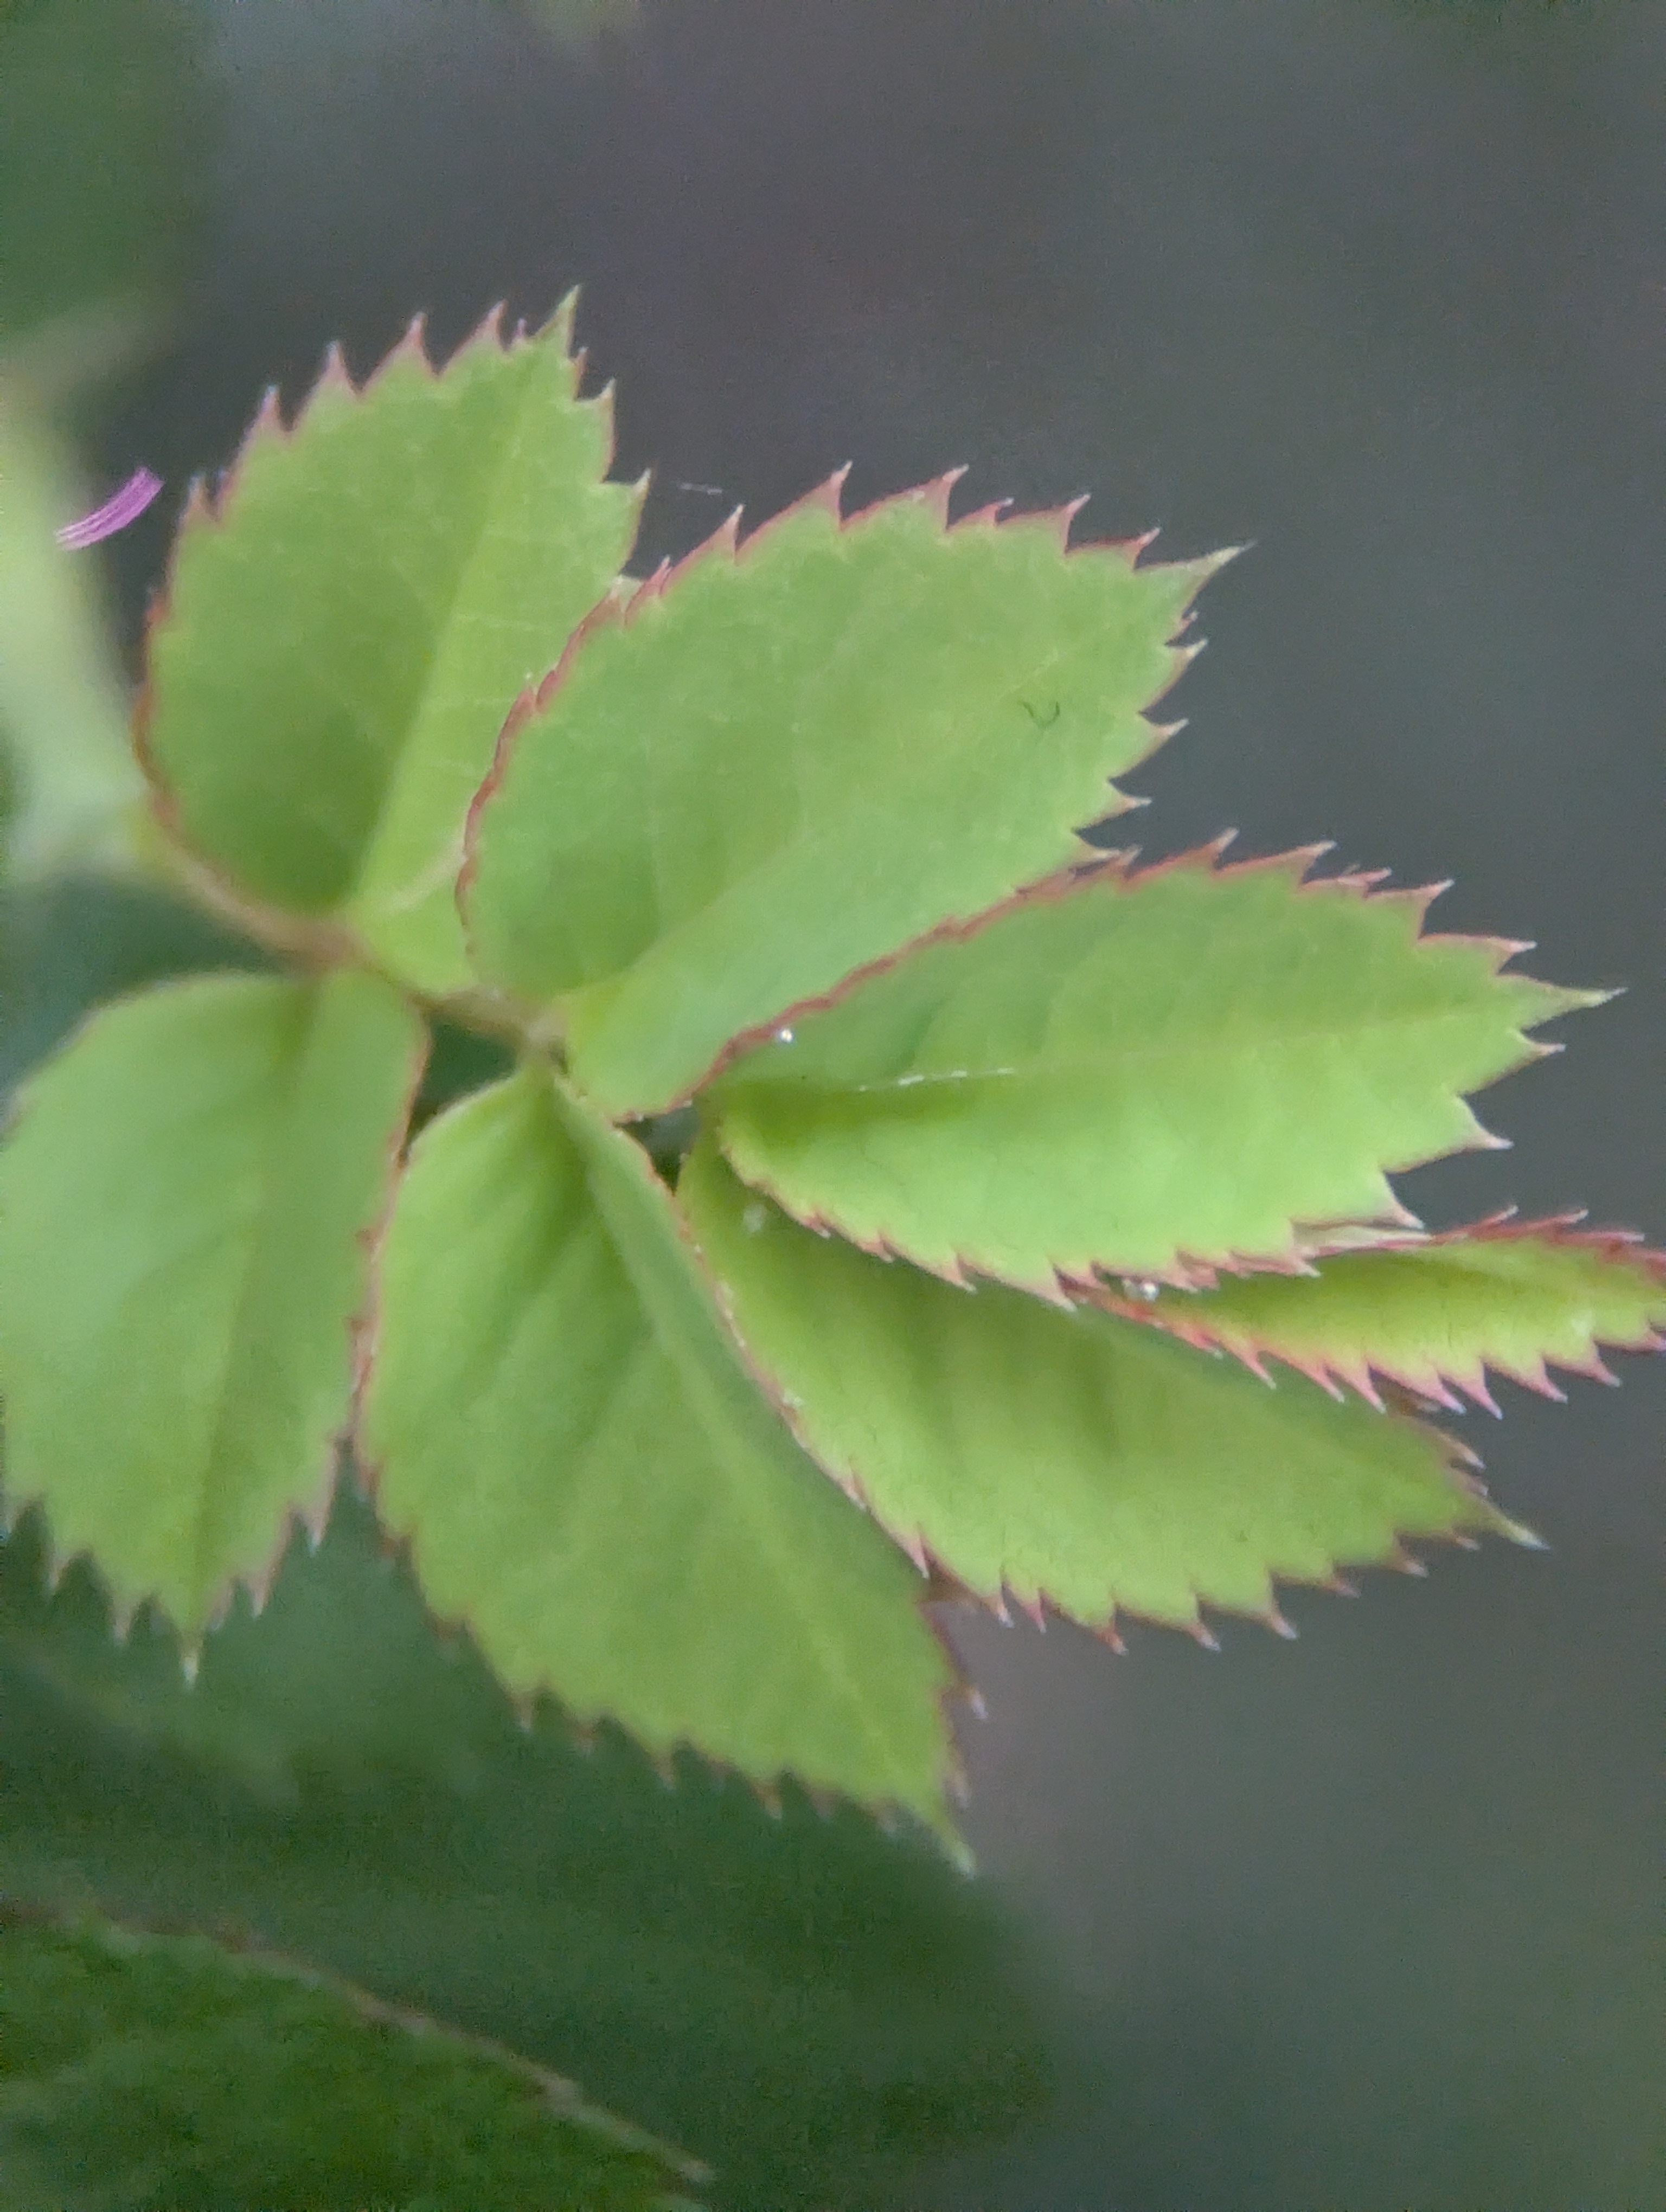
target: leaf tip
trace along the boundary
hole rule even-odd
[[[1546,1553],[1552,1548],[1547,1541],[1531,1527],[1499,1515],[1495,1524],[1499,1534],[1520,1548]]]

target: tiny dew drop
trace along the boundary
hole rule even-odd
[[[792,1028],[783,1026],[776,1030],[775,1034],[776,1042],[782,1044],[791,1044],[794,1039],[794,1033]]]
[[[759,1234],[767,1224],[767,1211],[763,1202],[754,1200],[747,1204],[743,1212],[742,1224],[745,1232],[751,1235]]]
[[[1159,1297],[1160,1285],[1156,1281],[1147,1279],[1126,1278],[1122,1278],[1122,1287],[1126,1295],[1144,1303],[1153,1303]]]

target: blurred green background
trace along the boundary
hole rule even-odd
[[[1520,1148],[1425,1170],[1405,1192],[1430,1217],[1577,1204],[1666,1233],[1663,702],[1666,698],[1666,9],[1639,0],[1436,5],[1381,0],[0,0],[0,729],[8,739],[10,875],[0,900],[0,1085],[9,1085],[90,1005],[149,975],[243,956],[147,883],[119,745],[143,616],[189,476],[224,464],[269,382],[298,397],[331,337],[363,370],[424,307],[443,349],[498,299],[537,319],[575,281],[597,375],[618,380],[622,472],[656,470],[642,558],[687,546],[738,500],[761,516],[850,458],[859,500],[968,462],[964,499],[1094,497],[1085,523],[1111,536],[1159,524],[1173,553],[1254,540],[1205,602],[1212,647],[1180,694],[1192,725],[1143,775],[1151,852],[1238,825],[1247,850],[1333,836],[1345,861],[1456,883],[1437,923],[1538,937],[1540,973],[1630,989],[1491,1108]],[[721,2166],[720,2204],[1064,2210],[1639,2211],[1664,2203],[1657,1487],[1666,1376],[1632,1362],[1620,1395],[1579,1384],[1563,1409],[1505,1390],[1505,1424],[1479,1436],[1499,1496],[1549,1535],[1553,1554],[1440,1559],[1426,1584],[1375,1577],[1357,1605],[1293,1594],[1298,1645],[1232,1628],[1221,1659],[1151,1632],[1122,1661],[1073,1632],[952,1619],[992,1713],[968,1733],[979,1880],[967,1886],[914,1844],[789,1803],[781,1820],[690,1768],[669,1788],[619,1742],[519,1729],[466,1649],[435,1639],[350,1492],[321,1552],[293,1555],[263,1620],[234,1617],[186,1695],[165,1636],[144,1621],[120,1656],[79,1572],[46,1604],[28,1525],[0,1553],[0,1892],[259,1939],[518,2048]],[[145,462],[168,479],[157,507],[99,553],[60,556],[50,531]]]

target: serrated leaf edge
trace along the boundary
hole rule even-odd
[[[1550,1367],[1617,1388],[1620,1380],[1600,1357],[1602,1349],[1639,1353],[1666,1352],[1666,1331],[1647,1328],[1634,1340],[1590,1335],[1588,1356],[1580,1359],[1545,1355],[1529,1369],[1495,1357],[1477,1357],[1468,1370],[1433,1362],[1421,1370],[1405,1369],[1368,1352],[1353,1360],[1304,1359],[1268,1345],[1232,1341],[1209,1328],[1205,1321],[1174,1308],[1160,1308],[1102,1285],[1091,1293],[1093,1302],[1120,1317],[1155,1328],[1198,1349],[1227,1353],[1265,1381],[1269,1358],[1301,1374],[1341,1401],[1347,1387],[1379,1410],[1386,1409],[1377,1381],[1402,1389],[1455,1414],[1468,1410],[1464,1396],[1496,1418],[1501,1412],[1486,1382],[1489,1371],[1560,1403],[1566,1395],[1550,1377]],[[1578,1230],[1585,1214],[1579,1210],[1521,1222],[1511,1207],[1462,1226],[1426,1234],[1389,1234],[1327,1245],[1322,1239],[1305,1248],[1310,1261],[1427,1249],[1444,1246],[1537,1239],[1563,1249],[1584,1249],[1658,1280],[1666,1297],[1666,1254],[1645,1248],[1641,1232],[1622,1229]],[[1254,1339],[1253,1328],[1234,1328],[1233,1337]],[[1313,1275],[1320,1269],[1306,1265],[1296,1272]]]
[[[742,507],[738,505],[708,536],[678,560],[664,559],[652,574],[624,593],[603,599],[575,628],[554,667],[514,701],[500,732],[492,763],[471,805],[464,829],[464,859],[455,888],[465,942],[478,968],[470,916],[471,891],[477,871],[481,821],[502,787],[523,731],[556,699],[589,640],[604,629],[629,629],[645,608],[666,597],[690,572],[708,561],[726,558],[738,569],[782,526],[805,512],[828,512],[842,534],[859,530],[892,508],[918,505],[935,515],[944,538],[965,532],[1052,526],[1064,560],[1114,557],[1132,572],[1158,533],[1154,530],[1128,539],[1068,543],[1073,520],[1088,501],[1085,494],[1051,509],[1011,512],[1012,501],[1001,499],[951,520],[950,497],[967,467],[958,465],[920,485],[884,496],[846,514],[842,495],[853,465],[848,463],[742,537]],[[1245,549],[1235,545],[1190,562],[1146,564],[1192,570],[1197,578],[1164,647],[1173,660],[1168,678],[1137,712],[1150,724],[1151,739],[1144,752],[1116,772],[1123,776],[1135,772],[1183,723],[1151,723],[1151,714],[1204,648],[1205,641],[1183,639],[1199,595],[1220,569]],[[703,1073],[660,1112],[686,1104],[742,1053],[767,1037],[788,1012],[785,1009],[727,1041]],[[1104,779],[1113,803],[1091,821],[1063,833],[1093,854],[1082,833],[1147,803]],[[852,972],[829,997],[800,1002],[792,1011],[832,1003],[855,982],[896,963],[922,938]],[[520,1009],[528,1030],[541,1031],[537,1008]],[[958,924],[968,930],[1007,902]]]
[[[264,1611],[279,1569],[297,1531],[315,1548],[321,1540],[336,1495],[343,1452],[352,1438],[368,1376],[377,1261],[392,1218],[410,1124],[427,1061],[429,1041],[425,1025],[407,1082],[404,1114],[394,1121],[381,1204],[369,1228],[356,1232],[356,1240],[368,1256],[364,1293],[346,1325],[350,1355],[350,1397],[342,1420],[325,1440],[325,1471],[312,1501],[284,1510],[268,1557],[249,1568],[232,1572],[215,1594],[200,1628],[190,1632],[174,1620],[153,1590],[120,1598],[91,1545],[65,1551],[53,1539],[52,1514],[43,1493],[0,1486],[0,1540],[9,1539],[25,1515],[33,1509],[40,1523],[43,1589],[52,1596],[72,1565],[84,1564],[104,1601],[114,1644],[125,1645],[139,1615],[148,1610],[167,1624],[176,1641],[185,1676],[194,1684],[204,1638],[225,1622],[240,1590],[246,1593],[254,1616]],[[105,1012],[135,1002],[181,994],[204,981],[223,980],[295,982],[294,976],[252,976],[246,969],[214,969],[162,981],[115,995],[89,1011],[16,1089],[0,1122],[0,1146],[27,1110],[33,1077],[67,1053]]]
[[[189,531],[224,526],[236,497],[245,464],[257,445],[291,443],[321,398],[339,393],[362,402],[394,368],[414,362],[436,384],[470,354],[494,346],[507,357],[526,344],[558,340],[569,368],[575,405],[603,410],[608,434],[604,480],[617,458],[613,382],[587,398],[581,394],[589,353],[572,343],[580,293],[576,287],[565,295],[546,321],[533,331],[522,318],[504,335],[505,302],[499,301],[444,359],[436,362],[427,350],[427,313],[415,315],[400,337],[356,386],[338,339],[327,346],[319,371],[286,421],[279,386],[269,385],[230,461],[215,473],[212,490],[204,474],[192,477],[172,542],[162,583],[149,602],[143,624],[143,673],[134,702],[131,730],[132,752],[143,780],[148,808],[162,836],[167,854],[184,887],[212,912],[275,951],[324,966],[374,965],[358,934],[334,917],[305,915],[250,895],[230,872],[198,848],[185,834],[177,798],[155,756],[149,737],[155,708],[150,641],[169,619],[178,561]]]
[[[1044,1632],[1049,1608],[1122,1654],[1127,1650],[1117,1624],[1119,1620],[1180,1631],[1212,1653],[1221,1648],[1204,1613],[1251,1620],[1288,1641],[1298,1634],[1274,1598],[1265,1610],[1237,1608],[1205,1596],[1195,1588],[1192,1618],[1181,1620],[1113,1602],[1103,1621],[1055,1607],[1045,1589],[1027,1596],[1004,1580],[991,1590],[968,1583],[949,1567],[920,1528],[886,1515],[877,1506],[857,1467],[837,1468],[818,1449],[808,1431],[801,1405],[754,1352],[739,1322],[728,1289],[707,1265],[723,1316],[749,1370],[805,1453],[896,1543],[927,1580],[935,1601],[969,1602],[1010,1626],[1014,1608]],[[1468,1445],[1414,1411],[1391,1412],[1378,1403],[1376,1411],[1398,1428],[1414,1428],[1431,1441],[1453,1486],[1468,1494],[1478,1510],[1481,1527],[1529,1548],[1544,1548],[1537,1534],[1501,1513],[1478,1478],[1482,1462]],[[1268,1584],[1355,1596],[1359,1591],[1341,1576],[1341,1568],[1379,1568],[1423,1578],[1427,1568],[1395,1538],[1385,1552],[1371,1559],[1335,1559],[1329,1577],[1310,1578],[1268,1570]],[[1457,1528],[1448,1534],[1419,1537],[1418,1541],[1473,1550],[1475,1540]],[[982,1703],[976,1686],[966,1681],[960,1692],[976,1715]],[[1147,1315],[1110,1310],[1116,1318],[1150,1319]],[[1274,1378],[1256,1369],[1258,1379],[1274,1389]],[[1218,1346],[1195,1347],[1218,1358]]]
[[[824,1819],[840,1803],[851,1803],[890,1832],[903,1820],[927,1826],[917,1810],[892,1799],[862,1799],[812,1783],[788,1766],[769,1778],[758,1778],[684,1735],[656,1746],[609,1710],[581,1713],[547,1682],[518,1690],[507,1684],[482,1645],[468,1611],[442,1614],[433,1606],[416,1560],[419,1526],[400,1532],[387,1527],[378,1510],[377,1524],[387,1557],[402,1559],[426,1618],[438,1636],[465,1638],[487,1673],[529,1730],[541,1710],[550,1710],[575,1740],[587,1746],[603,1723],[614,1728],[653,1765],[667,1788],[676,1786],[678,1758],[687,1757],[718,1780],[738,1780],[773,1819],[783,1815],[779,1784],[788,1781]],[[982,1703],[959,1654],[925,1605],[948,1594],[953,1577],[943,1577],[945,1587],[921,1594],[922,1623],[945,1657],[949,1680],[937,1693],[942,1758],[936,1778],[943,1800],[963,1805],[968,1801],[968,1780],[951,1720],[951,1706],[958,1700],[974,1710]],[[666,1191],[673,1224],[746,1375],[773,1411],[782,1413],[779,1394],[754,1361],[733,1326],[725,1293],[702,1253],[674,1194]],[[375,1505],[381,1465],[368,1450],[362,1431],[363,1387],[356,1396],[353,1428],[346,1439],[363,1493]],[[939,1824],[927,1830],[964,1874],[975,1870],[971,1854],[958,1834]],[[372,1276],[364,1383],[374,1367],[380,1288],[379,1271]],[[645,1151],[622,1132],[612,1133],[641,1157],[641,1172],[664,1193],[664,1187]],[[807,1453],[806,1480],[827,1471],[813,1453]],[[836,1484],[861,1511],[870,1510],[842,1484]],[[447,1115],[470,1102],[466,1097],[443,1110]],[[795,1445],[801,1442],[789,1422],[783,1422]]]
[[[1112,879],[1131,892],[1170,872],[1201,870],[1222,881],[1255,873],[1284,872],[1293,890],[1310,896],[1334,891],[1415,910],[1419,922],[1450,883],[1379,889],[1389,874],[1386,870],[1314,877],[1310,871],[1334,847],[1328,842],[1220,864],[1237,832],[1226,830],[1207,842],[1139,867],[1137,848],[1104,853],[1021,889],[976,917],[943,923],[891,955],[854,971],[830,992],[800,1001],[733,1040],[705,1084],[787,1026],[842,1004],[860,987],[938,943],[966,941],[1028,905],[1059,902],[1091,885]],[[1053,1263],[1034,1279],[993,1273],[959,1254],[950,1267],[937,1267],[885,1238],[860,1239],[830,1214],[799,1212],[767,1176],[744,1170],[724,1141],[721,1103],[711,1118],[718,1141],[738,1176],[818,1234],[837,1234],[876,1257],[905,1261],[966,1290],[986,1279],[1062,1306],[1096,1297],[1110,1281],[1127,1274],[1113,1260]],[[1223,1275],[1311,1273],[1304,1256],[1324,1233],[1355,1225],[1383,1234],[1421,1231],[1420,1220],[1395,1200],[1393,1212],[1356,1224],[1292,1218],[1287,1249],[1271,1254],[1177,1252],[1169,1271],[1141,1269],[1140,1277],[1181,1289],[1207,1290]],[[1527,940],[1419,930],[1411,948],[1466,947],[1487,951],[1498,975],[1512,957],[1534,948]],[[1562,1001],[1528,1024],[1530,1028],[1608,1000],[1615,992],[1570,989],[1517,974],[1511,977]],[[1470,1133],[1444,1153],[1381,1164],[1383,1176],[1397,1174],[1464,1150],[1509,1150],[1510,1140],[1493,1134],[1467,1109]],[[1519,1030],[1520,1055],[1479,1091],[1563,1049],[1560,1042],[1544,1042]]]

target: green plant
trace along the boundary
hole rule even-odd
[[[1486,1502],[1444,1437],[1374,1403],[1373,1370],[1445,1402],[1491,1365],[1543,1386],[1545,1359],[1590,1369],[1598,1344],[1645,1345],[1666,1310],[1655,1261],[1561,1223],[1421,1235],[1383,1172],[1487,1139],[1462,1097],[1532,1055],[1525,1031],[1598,997],[1517,977],[1499,943],[1419,936],[1428,896],[1308,876],[1314,854],[1227,866],[1216,848],[1144,870],[1076,842],[1158,736],[1142,715],[1189,658],[1172,640],[1216,561],[1152,566],[1128,545],[1065,550],[1073,514],[947,520],[952,477],[842,520],[836,480],[743,543],[733,526],[636,589],[620,583],[642,490],[611,483],[608,401],[579,398],[566,311],[542,337],[479,335],[436,377],[415,332],[359,394],[336,357],[292,430],[270,401],[216,501],[194,497],[151,634],[138,748],[187,879],[292,970],[177,981],[108,1007],[26,1086],[0,1168],[0,1364],[11,1499],[43,1504],[58,1552],[94,1560],[123,1613],[153,1601],[192,1638],[274,1568],[293,1517],[323,1525],[338,1443],[350,1438],[436,1613],[466,1624],[511,1690],[622,1722],[658,1753],[685,1741],[769,1784],[785,1774],[948,1827],[950,1665],[920,1617],[917,1566],[1110,1630],[1118,1608],[1196,1629],[1202,1603],[1274,1617],[1271,1582],[1392,1556],[1400,1537],[1522,1533]],[[431,1015],[509,1041],[514,1072],[451,1107],[404,1149]],[[1262,1382],[1173,1339],[1353,1383]]]
[[[483,330],[436,375],[415,331],[359,392],[335,356],[293,426],[270,400],[216,495],[193,495],[151,629],[136,742],[170,877],[268,963],[169,981],[106,1005],[22,1087],[0,1164],[0,1368],[9,1511],[37,1507],[53,1559],[91,1561],[123,1635],[140,1613],[173,1623],[189,1659],[243,1588],[262,1604],[297,1521],[322,1535],[345,1447],[436,1619],[463,1626],[513,1698],[622,1726],[660,1761],[687,1747],[751,1780],[915,1816],[958,1854],[948,1703],[965,1689],[921,1602],[946,1594],[1057,1611],[1115,1639],[1119,1613],[1207,1633],[1205,1607],[1282,1621],[1275,1580],[1329,1583],[1419,1539],[1533,1538],[1487,1500],[1465,1448],[1423,1418],[1500,1372],[1548,1390],[1547,1364],[1601,1373],[1599,1346],[1657,1347],[1666,1315],[1663,1263],[1625,1236],[1499,1218],[1431,1236],[1395,1200],[1388,1175],[1487,1139],[1464,1098],[1544,1050],[1527,1032],[1603,996],[1531,981],[1500,942],[1421,934],[1429,895],[1313,872],[1315,851],[1231,866],[1219,846],[1146,868],[1080,836],[1132,804],[1112,786],[1162,738],[1146,714],[1196,648],[1177,641],[1217,561],[1158,564],[1137,545],[1067,545],[1076,512],[948,518],[953,477],[844,519],[838,477],[743,541],[734,526],[641,585],[623,579],[644,489],[611,483],[608,398],[581,398],[568,307],[538,336]],[[473,1079],[423,1079],[433,1043],[474,1036]]]
[[[63,1928],[43,1917],[0,1912],[6,1951],[0,2002],[7,2057],[0,2087],[0,2139],[10,2202],[216,2211],[230,2203],[571,2207],[581,2212],[696,2212],[684,2188],[705,2179],[698,2166],[584,2105],[570,2085],[496,2049],[453,2036],[282,1961],[234,1954],[198,1936],[157,1937],[85,1922]]]

